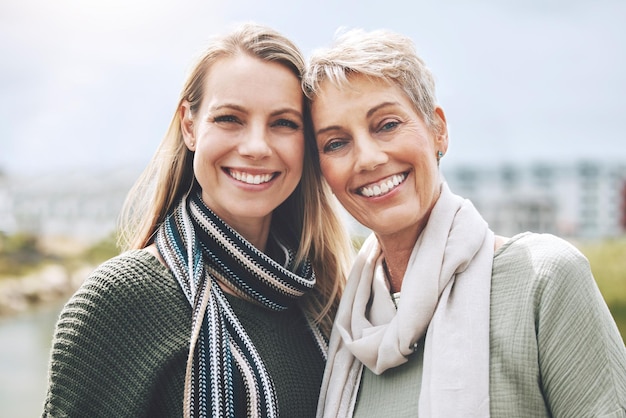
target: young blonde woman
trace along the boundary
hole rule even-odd
[[[304,82],[312,101],[312,116],[322,172],[339,201],[354,217],[373,232],[359,252],[344,291],[331,338],[328,362],[321,393],[319,417],[408,417],[435,418],[468,417],[626,417],[626,348],[583,255],[567,242],[552,235],[524,232],[507,239],[493,233],[471,202],[453,193],[440,175],[439,162],[447,153],[449,140],[445,114],[437,102],[432,74],[417,54],[410,39],[392,32],[355,30],[344,33],[333,47],[314,53]]]
[[[326,340],[336,308],[351,251],[348,237],[334,212],[327,188],[321,181],[315,153],[306,137],[312,133],[300,82],[305,60],[295,45],[276,31],[259,25],[245,24],[212,42],[187,79],[168,132],[146,170],[132,190],[126,204],[121,228],[127,251],[97,267],[63,309],[54,336],[44,416],[134,417],[182,416],[314,416],[326,357]]]

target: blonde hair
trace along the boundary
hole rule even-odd
[[[206,76],[212,65],[221,58],[245,54],[266,61],[276,62],[290,69],[300,81],[306,64],[299,49],[287,38],[275,31],[262,25],[246,23],[224,36],[214,38],[192,69],[184,85],[175,111],[167,132],[152,159],[129,193],[122,210],[120,221],[120,246],[123,250],[144,248],[152,243],[156,232],[167,216],[173,212],[179,202],[192,187],[198,187],[194,180],[192,160],[194,155],[185,145],[181,131],[180,108],[184,102],[189,102],[191,111],[195,111],[202,102]],[[306,144],[302,178],[295,191],[274,212],[272,219],[272,231],[282,238],[292,238],[290,244],[298,246],[297,256],[299,260],[306,258],[311,260],[317,279],[315,292],[310,292],[303,301],[306,311],[322,326],[322,330],[328,335],[348,271],[352,250],[347,232],[340,220],[336,203],[328,187],[322,180],[313,139],[308,104],[303,96],[305,111],[305,132]]]
[[[314,100],[320,89],[322,82],[327,81],[338,87],[348,87],[350,76],[359,74],[388,81],[400,87],[412,102],[415,109],[429,126],[436,126],[435,110],[437,102],[433,75],[422,59],[417,54],[411,38],[386,30],[378,30],[367,32],[361,29],[339,30],[336,35],[334,44],[329,48],[318,49],[313,52],[308,68],[303,78],[303,88],[309,100]]]

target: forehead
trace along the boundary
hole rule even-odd
[[[335,119],[344,114],[351,115],[360,114],[384,103],[394,103],[400,106],[413,109],[413,105],[403,90],[396,84],[386,79],[359,75],[351,75],[345,82],[337,83],[327,80],[320,83],[317,94],[312,102],[313,119]]]
[[[396,89],[397,85],[392,81],[384,78],[364,75],[356,72],[356,74],[348,74],[345,78],[333,80],[327,78],[320,82],[313,102],[320,98],[327,98],[331,95],[348,95],[357,96],[366,92],[392,90]]]
[[[276,106],[278,101],[293,105],[293,102],[302,103],[303,93],[299,79],[286,65],[276,61],[265,60],[245,54],[239,54],[232,56],[224,56],[215,61],[207,73],[203,88],[204,92],[203,96],[211,101],[218,100],[252,101],[261,105],[269,105]]]
[[[248,79],[252,80],[265,79],[269,81],[276,79],[283,81],[286,79],[299,82],[298,78],[288,66],[278,61],[266,60],[243,53],[238,53],[234,55],[225,55],[219,58],[208,68],[205,83],[219,83],[225,80],[231,80],[229,84],[233,84],[232,80],[239,79]]]

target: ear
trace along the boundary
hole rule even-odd
[[[180,127],[185,143],[187,147],[190,151],[195,151],[196,143],[194,127],[194,118],[191,110],[191,106],[188,101],[184,101],[179,108]]]
[[[446,118],[443,110],[440,106],[436,106],[434,114],[435,124],[435,148],[439,151],[446,153],[448,148],[448,131]]]

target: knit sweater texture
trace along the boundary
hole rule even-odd
[[[102,264],[85,281],[64,307],[56,326],[49,368],[49,381],[43,415],[48,417],[182,417],[185,369],[188,355],[191,321],[191,307],[170,271],[148,252],[135,250],[127,252]],[[303,315],[297,307],[281,312],[271,311],[229,295],[232,307],[260,353],[273,380],[282,417],[314,417],[324,364],[323,359],[311,335]]]

